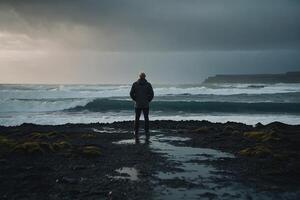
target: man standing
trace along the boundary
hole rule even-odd
[[[145,73],[141,73],[138,80],[137,81],[133,83],[132,88],[131,86],[130,96],[135,102],[135,117],[134,128],[134,132],[136,143],[139,143],[139,121],[141,113],[142,111],[144,116],[145,122],[145,126],[146,142],[148,142],[150,137],[149,132],[149,104],[152,100],[154,96],[154,94],[152,86],[146,79],[146,77]]]

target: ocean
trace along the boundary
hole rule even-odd
[[[150,120],[206,120],[214,122],[225,122],[229,121],[240,122],[253,125],[259,122],[265,124],[275,121],[291,124],[300,124],[300,84],[219,84],[205,85],[201,84],[189,85],[153,85],[155,96],[153,101],[150,106]],[[131,85],[127,84],[119,85],[58,85],[0,84],[0,125],[9,126],[21,125],[23,123],[31,123],[47,125],[55,125],[69,123],[85,123],[121,121],[134,119],[134,105],[129,96]]]

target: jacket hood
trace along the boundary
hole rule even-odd
[[[147,83],[147,80],[145,79],[138,79],[137,83],[143,85]]]

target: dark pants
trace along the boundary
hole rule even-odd
[[[149,136],[149,108],[135,108],[135,118],[134,127],[135,135],[138,135],[139,129],[139,124],[141,113],[142,111],[144,116],[145,122],[145,130],[146,136]]]

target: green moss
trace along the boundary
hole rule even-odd
[[[58,139],[58,138],[62,139],[66,139],[69,138],[65,135],[60,133],[54,132],[44,132],[46,133],[33,132],[32,134],[31,132],[31,137],[29,138],[36,140],[36,139],[41,140],[54,139]]]
[[[54,137],[58,135],[58,133],[56,132],[49,132],[46,134],[50,137]]]
[[[68,139],[68,136],[64,135],[66,134],[55,132],[48,132],[47,134],[50,138],[54,139],[52,138],[59,139],[57,138],[64,139]]]
[[[260,131],[251,131],[250,132],[246,132],[245,131],[244,136],[252,139],[259,139],[267,133]]]
[[[33,154],[31,153],[39,154],[49,152],[55,152],[71,148],[71,144],[65,141],[61,141],[52,143],[36,141],[28,141],[21,143],[17,144],[13,150],[14,154],[15,153]]]
[[[46,140],[50,138],[47,133],[44,133],[35,132],[31,133],[30,139],[31,138],[33,140]]]
[[[15,144],[14,140],[8,139],[8,138],[4,136],[0,136],[0,144],[1,148],[3,146],[13,146]]]
[[[35,132],[30,135],[30,137],[20,142],[17,142],[4,136],[0,136],[0,155],[7,155],[7,154],[12,152],[12,153],[33,154],[42,154],[48,152],[54,152],[63,150],[68,149],[72,147],[70,143],[66,141],[59,141],[52,143],[45,141],[41,140],[47,138],[48,138],[47,133],[39,133]]]
[[[88,157],[97,157],[101,155],[100,149],[98,147],[94,146],[86,146],[82,148],[82,155]]]
[[[271,131],[272,132],[256,131],[253,131],[249,132],[245,132],[244,135],[245,137],[256,140],[257,141],[264,142],[275,141],[279,141],[280,139],[276,133]]]
[[[17,144],[13,150],[13,152],[19,153],[32,154],[40,154],[45,152],[42,148],[39,142],[23,142],[25,143]]]
[[[272,155],[272,151],[267,147],[262,145],[257,145],[257,146],[249,148],[244,149],[240,151],[239,150],[239,155],[243,156],[254,157],[264,157]]]
[[[54,142],[52,146],[53,146],[54,150],[62,150],[71,148],[72,145],[68,142],[66,141],[61,141],[57,142]]]

